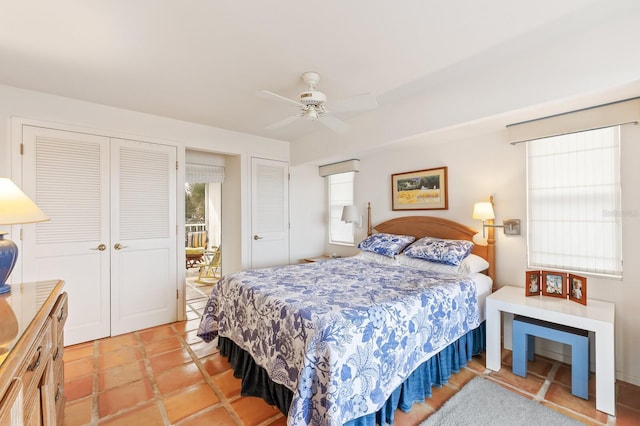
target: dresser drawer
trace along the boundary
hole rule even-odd
[[[40,392],[43,378],[49,378],[51,373],[47,374],[47,369],[51,369],[51,361],[50,363],[52,349],[51,332],[51,319],[47,318],[45,324],[38,334],[36,339],[28,352],[20,369],[21,373],[21,380],[23,384],[24,406],[24,425],[37,425],[42,424],[42,408]]]
[[[52,353],[52,361],[55,369],[63,365],[64,345],[64,335],[59,335],[58,340],[53,342]]]
[[[53,342],[57,342],[59,338],[63,335],[63,331],[68,315],[68,300],[67,293],[63,292],[58,298],[52,310],[50,315],[52,322]]]
[[[54,362],[53,370],[54,368],[54,377],[53,390],[55,406],[57,418],[57,424],[61,426],[63,422],[64,408],[66,402],[66,398],[64,386],[64,366],[62,362],[56,364]]]
[[[52,348],[51,331],[51,322],[48,318],[40,331],[34,343],[25,356],[24,361],[20,369],[23,386],[25,394],[31,389],[37,387],[45,367],[50,360]]]

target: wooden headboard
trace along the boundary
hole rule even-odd
[[[473,241],[473,237],[478,231],[456,222],[441,218],[425,216],[406,216],[389,220],[381,223],[373,227],[377,232],[395,234],[408,235],[413,236],[417,239],[428,236],[445,239],[456,239]],[[487,274],[494,281],[494,289],[496,285],[495,272],[495,247],[492,233],[490,231],[487,245],[485,246],[474,244],[472,252],[488,261],[490,265]],[[488,229],[493,232],[493,227]]]

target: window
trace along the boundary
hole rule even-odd
[[[620,155],[620,126],[604,128],[533,140],[527,143],[528,203],[528,261],[530,267],[575,271],[613,277],[622,277]]]
[[[329,243],[333,244],[350,245],[354,245],[354,231],[352,223],[346,223],[341,221],[342,211],[344,206],[353,204],[354,198],[354,172],[347,172],[327,176],[328,181],[329,217]]]

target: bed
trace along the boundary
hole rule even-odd
[[[474,354],[484,349],[484,299],[492,290],[494,263],[493,240],[491,234],[487,245],[472,245],[468,258],[476,257],[485,261],[485,271],[461,274],[415,267],[411,262],[399,265],[399,256],[386,256],[364,249],[358,256],[321,262],[251,270],[225,276],[212,290],[197,334],[207,342],[217,338],[221,354],[227,357],[237,377],[242,377],[242,394],[261,397],[287,415],[288,425],[343,425],[356,426],[392,423],[396,407],[408,412],[413,403],[431,395],[431,387],[446,383],[452,372],[457,372]],[[426,236],[449,241],[471,241],[477,231],[446,219],[420,216],[409,216],[386,221],[374,227],[378,236],[409,236],[417,241]]]

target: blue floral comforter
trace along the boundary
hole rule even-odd
[[[456,275],[447,275],[400,266],[381,264],[357,258],[346,258],[320,262],[246,271],[225,276],[214,288],[210,296],[197,334],[207,342],[219,335],[228,337],[253,357],[256,363],[265,369],[272,380],[292,390],[294,395],[288,418],[288,425],[338,425],[378,410],[392,392],[422,363],[449,344],[480,324],[475,284],[470,278]]]

